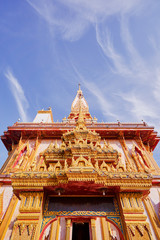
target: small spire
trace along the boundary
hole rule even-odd
[[[90,116],[88,104],[85,99],[83,95],[83,91],[82,93],[80,82],[78,85],[78,87],[77,94],[73,102],[72,101],[71,112],[68,118],[69,119],[75,119],[78,117],[80,110],[80,105],[81,107],[81,111],[82,109],[83,113],[85,120],[86,118],[88,119],[92,119],[91,114]]]
[[[85,124],[84,117],[81,104],[81,98],[80,96],[79,109],[79,114],[77,122],[77,128],[81,129],[85,129],[86,128]]]
[[[77,93],[79,96],[79,97],[83,96],[83,93],[82,92],[80,82],[78,85],[78,89]]]

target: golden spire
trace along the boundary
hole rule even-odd
[[[83,93],[81,89],[80,84],[78,84],[78,89],[77,94],[72,104],[71,108],[71,112],[68,118],[69,119],[77,119],[78,115],[79,117],[80,107],[83,114],[84,118],[91,119],[92,119],[91,114],[90,116],[88,104],[83,95]]]
[[[79,98],[83,97],[83,94],[81,89],[81,86],[80,83],[78,84],[78,91],[77,91],[77,94],[79,95]],[[87,102],[86,102],[87,103]],[[88,104],[87,105],[88,105]]]
[[[85,129],[86,128],[85,124],[84,117],[83,113],[82,108],[81,96],[80,95],[79,108],[79,114],[78,119],[76,125],[78,126],[75,128],[81,129]]]

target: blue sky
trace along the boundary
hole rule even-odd
[[[61,121],[64,116],[69,116],[71,104],[76,94],[79,82],[81,87],[90,108],[91,115],[97,117],[99,121],[115,122],[119,120],[123,122],[139,122],[143,120],[154,127],[160,133],[160,37],[160,0],[154,0],[87,0],[0,0],[0,7],[0,111],[1,115],[0,134],[19,119],[32,122],[38,110],[52,106],[54,121]],[[7,152],[2,143],[0,143],[0,166],[6,160]],[[158,145],[154,155],[160,166],[160,148]]]

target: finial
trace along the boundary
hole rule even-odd
[[[80,97],[82,94],[82,92],[80,82],[78,85],[78,91],[77,92],[79,95]]]
[[[79,109],[79,114],[77,122],[77,128],[79,129],[82,128],[80,129],[85,129],[86,128],[83,114],[81,103],[81,97],[80,95]]]

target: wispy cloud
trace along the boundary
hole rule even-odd
[[[159,115],[154,107],[143,99],[142,99],[133,92],[128,93],[130,94],[121,94],[119,95],[123,98],[122,99],[131,104],[130,107],[132,113],[137,119],[142,120],[146,119],[146,117],[148,117],[152,119],[157,118],[159,118],[158,114]]]
[[[72,0],[62,0],[58,1],[42,0],[26,0],[30,5],[43,20],[45,20],[48,25],[50,32],[55,34],[57,31],[61,34],[62,38],[66,39],[70,41],[74,41],[80,38],[85,32],[89,25],[92,25],[96,23],[101,22],[109,16],[116,14],[125,13],[131,13],[142,7],[145,1],[143,0],[128,0],[127,2],[124,0],[115,0],[111,1],[101,0],[97,1],[95,0],[91,1],[79,0],[76,1]]]
[[[33,0],[35,1],[26,0],[35,11],[47,24],[49,30],[52,35],[52,37],[55,37],[60,34],[63,39],[71,41],[74,41],[80,38],[88,27],[88,22],[75,11],[71,14],[70,9],[70,4],[64,5],[66,4],[60,1],[55,4],[53,1],[43,0]]]
[[[107,23],[103,24],[96,24],[96,36],[97,42],[99,45],[104,54],[110,59],[113,67],[112,66],[112,71],[115,73],[120,75],[124,77],[128,77],[136,82],[136,78],[139,82],[145,81],[146,82],[153,74],[153,73],[146,59],[144,59],[140,56],[139,52],[134,45],[134,43],[131,34],[129,30],[128,22],[128,18],[124,15],[122,15],[119,22],[120,22],[120,32],[121,34],[118,41],[122,41],[124,50],[120,53],[114,46],[111,33],[106,27]],[[118,46],[118,42],[115,42],[115,45]]]
[[[120,55],[115,49],[113,45],[113,43],[111,39],[110,32],[103,26],[101,29],[100,27],[97,23],[96,25],[96,37],[97,41],[103,52],[110,60],[111,58],[114,67],[113,71],[119,74],[125,75],[130,75],[131,73],[130,69],[129,68],[125,63],[124,57]]]
[[[103,93],[98,87],[95,83],[86,81],[83,81],[83,82],[85,86],[97,99],[99,103],[99,104],[104,116],[107,117],[105,116],[110,116],[114,118],[115,119],[117,119],[118,118],[116,114],[114,113],[113,112],[113,106],[109,100],[109,99],[106,98]]]
[[[138,50],[137,50],[133,41],[133,39],[129,29],[128,22],[128,17],[127,17],[123,15],[121,18],[120,24],[121,26],[121,36],[128,54],[129,56],[129,64],[130,62],[129,68],[130,66],[132,76],[136,77],[139,80],[144,81],[148,80],[148,79],[151,75],[150,67],[147,65],[149,65],[146,61],[142,56],[141,57]]]
[[[11,91],[15,99],[18,109],[20,116],[22,120],[22,121],[27,122],[28,120],[27,115],[27,111],[26,113],[28,106],[29,108],[29,104],[25,96],[24,91],[22,87],[18,81],[18,79],[13,75],[12,71],[8,68],[5,72],[4,74],[7,79],[8,79],[10,86]]]
[[[160,69],[158,69],[155,71],[156,77],[156,79],[153,92],[155,98],[159,103],[160,101]]]
[[[116,94],[121,96],[122,104],[129,107],[123,109],[124,115],[128,115],[125,112],[128,109],[130,115],[135,119],[139,121],[142,119],[149,121],[153,121],[159,130],[158,122],[157,120],[159,117],[159,106],[160,98],[159,94],[160,88],[160,73],[159,69],[160,61],[160,55],[158,50],[153,40],[149,42],[154,46],[150,46],[154,52],[154,59],[151,59],[145,56],[141,55],[139,50],[134,41],[129,27],[129,16],[122,14],[119,19],[120,25],[120,35],[118,41],[121,41],[124,50],[120,53],[116,48],[118,46],[118,42],[114,39],[114,45],[113,42],[111,33],[108,29],[105,24],[97,24],[96,29],[96,35],[97,41],[104,54],[111,60],[112,66],[112,71],[117,74],[118,78],[123,77],[121,89],[117,90]],[[130,82],[130,87],[124,86],[124,80]]]

